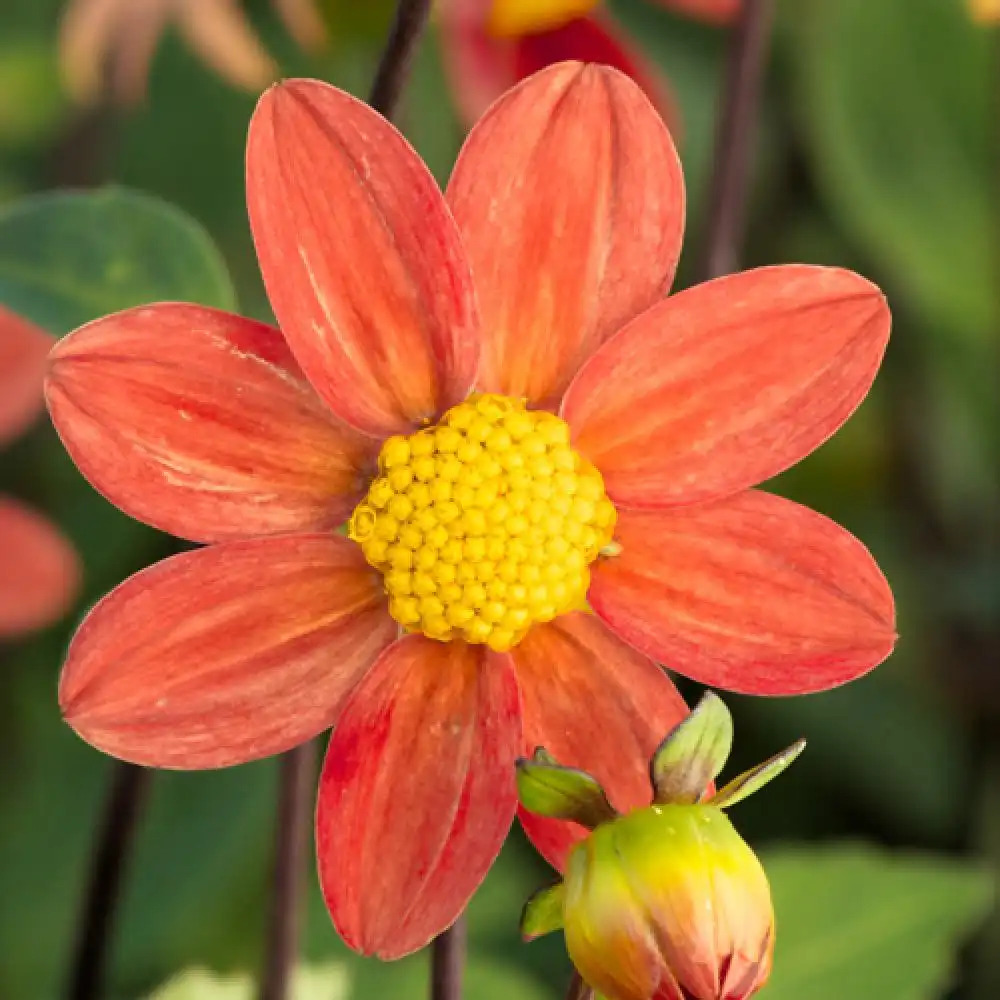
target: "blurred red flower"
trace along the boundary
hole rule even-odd
[[[0,639],[17,636],[45,626],[58,619],[67,608],[76,592],[79,580],[79,565],[73,549],[52,524],[39,514],[12,498],[0,494]],[[0,447],[24,432],[43,407],[42,388],[46,357],[53,341],[46,333],[0,305]]]
[[[504,91],[545,67],[568,59],[609,65],[627,74],[641,85],[673,130],[677,127],[677,113],[667,84],[597,0],[441,0],[438,11],[444,62],[459,111],[468,124],[475,122]],[[659,6],[709,23],[724,24],[731,22],[739,12],[742,0],[649,0]]]
[[[209,547],[176,556],[130,578],[94,608],[72,641],[59,692],[65,719],[99,749],[147,765],[192,768],[225,766],[284,751],[334,725],[319,792],[317,842],[323,887],[335,924],[352,947],[391,958],[419,948],[456,918],[498,852],[515,811],[514,757],[538,744],[597,775],[621,810],[649,799],[644,761],[686,708],[657,661],[716,687],[766,694],[818,691],[866,673],[894,644],[892,593],[859,541],[819,514],[751,487],[800,460],[834,432],[866,395],[889,337],[889,312],[879,289],[850,271],[795,265],[738,273],[665,299],[679,257],[684,217],[683,178],[670,135],[639,87],[613,68],[567,63],[543,71],[506,95],[470,133],[444,196],[405,138],[363,102],[318,81],[287,81],[263,95],[250,126],[246,186],[253,237],[279,329],[194,305],[160,304],[109,316],[69,335],[53,349],[46,394],[55,424],[76,464],[97,488],[135,518]],[[530,837],[558,865],[574,839],[563,823],[523,816]],[[335,532],[350,514],[349,538]]]

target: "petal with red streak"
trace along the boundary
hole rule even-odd
[[[81,570],[77,556],[69,543],[46,518],[9,497],[0,496],[0,623],[0,638],[20,635],[45,626],[57,620],[65,611],[78,589]]]
[[[864,399],[878,370],[889,336],[890,313],[879,288],[852,272],[831,268],[791,265],[747,271],[696,286],[650,309],[613,338],[584,365],[566,395],[561,413],[574,429],[574,444],[601,470],[611,499],[628,506],[661,508],[719,498],[757,484],[797,463],[833,434]]]
[[[0,305],[0,445],[15,438],[25,430],[43,407],[43,394],[42,389],[46,357],[54,341],[46,332]]]
[[[109,754],[144,765],[196,769],[226,766],[284,752],[332,725],[348,693],[396,633],[396,624],[388,615],[379,581],[369,570],[358,547],[339,535],[313,534],[229,542],[173,556],[131,577],[96,605],[74,635],[60,681],[59,700],[65,719],[84,739]]]
[[[824,516],[785,499],[756,491],[748,491],[721,501],[668,511],[620,510],[616,534],[622,553],[594,564],[589,599],[594,610],[628,643],[672,669],[715,688],[754,694],[796,694],[824,690],[860,676],[881,662],[894,646],[894,604],[890,588],[869,552],[856,538]]]
[[[289,532],[332,529],[342,522],[364,492],[363,468],[373,461],[378,443],[335,421],[299,370],[277,329],[216,310],[180,304],[160,304],[119,313],[91,323],[63,339],[52,352],[46,392],[51,415],[65,446],[84,475],[107,498],[134,517],[179,536],[202,542]]]
[[[311,383],[339,416],[362,431],[381,436],[409,429],[463,399],[475,378],[480,352],[480,336],[471,276],[458,231],[432,175],[399,132],[366,104],[320,81],[289,80],[272,88],[262,96],[251,122],[247,154],[247,198],[252,230],[268,295],[283,332]]]
[[[520,722],[517,684],[509,657],[488,652],[483,646],[436,642],[421,636],[406,636],[387,649],[349,701],[332,736],[321,779],[317,819],[317,839],[321,885],[337,931],[354,950],[394,959],[421,948],[456,919],[499,851],[515,812],[514,760],[520,749]]]
[[[625,811],[650,804],[651,792],[648,763],[654,751],[666,735],[689,711],[669,677],[660,667],[622,642],[596,616],[576,611],[534,628],[512,651],[522,696],[524,754],[529,756],[537,746],[543,746],[562,764],[582,769],[598,779],[616,810]],[[560,871],[569,847],[588,833],[580,826],[537,816],[521,809],[521,823],[537,848]]]
[[[684,214],[683,178],[670,134],[642,91],[626,76],[606,66],[563,63],[540,72],[503,96],[471,131],[457,162],[446,193],[469,252],[484,327],[484,347],[479,386],[547,405],[558,398],[584,358],[617,329],[662,297],[670,286],[680,249]]]

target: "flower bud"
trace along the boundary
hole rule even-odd
[[[568,953],[585,980],[609,1000],[744,1000],[764,985],[770,972],[774,935],[774,918],[768,882],[759,861],[719,808],[704,804],[661,804],[638,810],[597,827],[569,856],[562,891],[562,916]]]

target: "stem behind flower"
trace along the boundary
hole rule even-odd
[[[101,994],[114,921],[117,911],[125,866],[134,837],[139,816],[150,787],[152,775],[150,771],[129,763],[116,762],[99,830],[89,884],[82,905],[79,927],[67,993],[68,1000],[95,1000]]]
[[[297,955],[301,912],[301,902],[313,807],[312,793],[316,768],[316,743],[312,741],[285,753],[281,759],[281,767],[276,835],[272,906],[268,930],[264,969],[259,996],[261,1000],[285,1000]]]
[[[391,120],[397,107],[402,88],[406,81],[417,44],[429,18],[432,0],[400,0],[385,48],[381,57],[368,102],[373,108]]]
[[[744,232],[748,177],[753,141],[753,135],[768,52],[774,13],[774,0],[746,0],[731,39],[724,93],[718,119],[712,177],[710,186],[707,228],[698,269],[698,281],[707,280],[736,270]]]

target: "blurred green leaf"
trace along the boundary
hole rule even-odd
[[[24,199],[0,213],[0,301],[54,333],[61,334],[95,318],[128,307],[161,300],[184,300],[231,310],[235,308],[235,295],[222,257],[202,227],[179,210],[154,197],[114,187],[91,192],[45,194]]]
[[[990,139],[995,111],[992,101],[995,86],[990,33],[973,23],[959,0],[814,0],[796,6],[792,50],[800,125],[821,191],[841,222],[866,246],[923,311],[965,336],[976,340],[991,333],[997,320],[996,273],[998,258],[994,197],[996,170]]]
[[[985,871],[964,863],[928,855],[892,853],[866,846],[842,844],[828,847],[782,847],[765,852],[763,860],[772,885],[778,927],[774,971],[771,981],[761,994],[762,1000],[914,1000],[937,996],[951,978],[955,953],[989,909],[993,896],[993,878]]]
[[[19,148],[37,143],[51,135],[63,118],[66,102],[59,85],[55,48],[38,40],[6,35],[0,42],[0,148]]]
[[[761,741],[806,735],[810,750],[768,794],[741,804],[739,815],[755,814],[763,820],[774,808],[773,796],[793,792],[804,799],[810,786],[821,791],[819,806],[808,807],[816,814],[835,797],[871,814],[896,837],[937,841],[954,837],[963,812],[969,751],[960,723],[932,693],[924,694],[910,689],[916,679],[907,674],[920,645],[919,622],[907,601],[900,614],[900,621],[909,624],[896,652],[887,663],[864,678],[813,698],[741,698],[739,716]]]
[[[220,976],[203,969],[188,969],[173,978],[149,996],[148,1000],[252,1000],[255,994],[255,985],[249,975]],[[344,966],[338,963],[328,963],[321,966],[301,966],[294,971],[288,1000],[346,1000],[351,995],[349,975]]]

